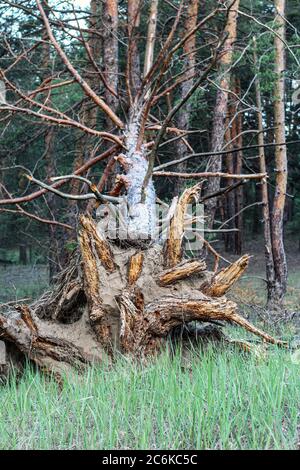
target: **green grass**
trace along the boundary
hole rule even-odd
[[[185,363],[178,352],[173,359],[166,352],[146,366],[139,366],[123,358],[119,359],[113,367],[95,367],[88,369],[84,375],[64,380],[61,390],[54,381],[28,367],[19,383],[14,379],[7,385],[0,387],[0,448],[6,449],[210,449],[294,449],[298,447],[300,388],[299,378],[300,364],[294,364],[289,352],[272,348],[267,355],[259,359],[254,355],[246,355],[229,348],[215,348],[211,346],[203,352],[194,352]]]

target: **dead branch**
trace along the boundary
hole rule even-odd
[[[220,177],[228,179],[232,179],[251,180],[262,179],[267,177],[267,173],[242,174],[236,174],[217,172],[206,172],[190,173],[170,172],[158,171],[154,171],[153,174],[154,177],[174,177],[186,179],[196,179],[207,178]]]
[[[79,175],[83,173],[96,164],[112,155],[118,148],[117,146],[112,146],[111,148],[99,155],[89,160],[80,167],[74,172],[75,175]],[[36,199],[46,193],[48,189],[43,189],[38,191],[37,191],[26,196],[8,199],[4,199],[0,200],[0,205],[19,204],[32,201],[32,200]],[[52,185],[52,188],[59,188],[68,181],[66,180],[62,180]]]
[[[261,145],[251,145],[242,147],[234,148],[230,150],[223,150],[216,152],[209,152],[193,153],[179,159],[170,161],[153,168],[154,172],[162,170],[170,166],[177,165],[182,162],[193,158],[200,157],[205,157],[238,153],[242,151],[247,150],[255,149],[263,147],[265,148],[270,147],[282,146],[291,145],[296,143],[300,143],[300,139],[291,141],[278,143],[272,142]]]
[[[88,84],[80,75],[70,62],[68,58],[62,49],[59,45],[54,36],[49,22],[44,10],[39,0],[36,0],[37,5],[41,15],[50,40],[59,55],[71,74],[74,78],[79,84],[87,95],[95,102],[114,123],[117,127],[122,129],[124,126],[123,122],[122,122],[105,102],[92,90]]]

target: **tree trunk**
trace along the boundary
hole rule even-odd
[[[261,198],[263,203],[262,208],[262,212],[264,231],[265,253],[266,270],[267,290],[267,297],[268,303],[272,301],[272,294],[275,278],[273,254],[270,219],[270,212],[268,190],[268,184],[266,179],[261,181]],[[256,75],[255,83],[256,99],[258,131],[259,158],[260,172],[266,173],[266,164],[265,153],[263,145],[264,145],[262,106],[259,75]],[[257,65],[257,55],[254,47],[254,64]],[[253,46],[256,47],[256,42]]]
[[[61,271],[62,267],[66,264],[68,259],[66,247],[63,242],[63,237],[62,230],[58,227],[54,225],[48,225],[49,249],[48,253],[49,275],[50,284],[52,283],[56,275]],[[49,128],[46,132],[44,141],[45,147],[46,174],[50,177],[56,175],[55,148],[55,132],[54,128]],[[53,218],[56,219],[59,212],[59,202],[54,194],[49,193],[46,195],[47,205]]]
[[[128,95],[132,97],[136,95],[141,83],[140,57],[138,47],[138,43],[139,37],[137,32],[140,25],[140,12],[139,3],[135,0],[128,0],[128,28],[129,44],[128,48],[127,71],[127,81]]]
[[[204,323],[223,321],[240,326],[271,344],[285,345],[253,325],[238,314],[236,304],[224,296],[248,267],[249,255],[244,256],[231,265],[217,273],[207,272],[205,260],[185,258],[183,243],[187,220],[186,216],[188,205],[199,198],[201,183],[185,190],[169,211],[169,222],[168,235],[163,244],[156,234],[155,190],[151,177],[145,189],[145,200],[141,203],[142,189],[148,166],[144,145],[139,146],[139,113],[132,108],[129,122],[124,132],[126,153],[117,157],[124,170],[124,174],[119,176],[126,190],[126,202],[116,207],[111,204],[100,205],[97,225],[89,216],[80,215],[79,249],[73,256],[68,267],[60,275],[52,291],[46,293],[30,306],[20,305],[2,307],[0,314],[0,336],[5,342],[13,345],[17,350],[47,373],[55,373],[59,380],[62,373],[73,369],[80,371],[88,364],[111,360],[117,351],[139,358],[157,354],[165,344],[169,334],[176,328],[193,321]],[[252,350],[249,343],[238,341],[237,345],[247,350]],[[213,336],[226,339],[224,335],[219,333]]]
[[[285,145],[275,147],[275,156],[276,176],[275,191],[272,212],[271,223],[273,255],[275,274],[275,281],[272,289],[270,293],[270,302],[281,311],[283,298],[286,292],[287,282],[287,268],[283,237],[283,222],[287,183],[287,154]],[[275,85],[274,117],[275,123],[275,140],[276,144],[285,143],[285,80],[284,76],[285,70],[285,53],[283,41],[285,37],[285,0],[275,0],[276,14],[275,18],[277,29],[277,36],[274,36],[275,54],[275,72],[276,76]]]
[[[234,147],[236,142],[236,129],[235,108],[232,102],[228,108],[228,117],[226,120],[226,128],[225,135],[226,149],[227,151]],[[234,230],[236,227],[235,215],[236,211],[235,202],[235,194],[232,190],[226,197],[227,206],[226,207],[226,219],[229,221],[226,226],[227,229]],[[235,232],[231,232],[225,233],[225,248],[227,252],[234,253],[235,239]],[[226,163],[226,171],[230,174],[235,174],[235,165],[234,161],[235,157],[234,153],[227,154],[225,159]],[[228,178],[227,184],[229,185],[233,184],[233,180]]]
[[[188,90],[193,86],[194,79],[196,55],[195,51],[196,43],[196,34],[192,34],[190,38],[184,45],[183,49],[184,57],[184,67],[185,71],[182,77],[184,80],[180,88],[180,94],[182,99],[187,94]],[[184,22],[183,35],[185,35],[196,26],[198,14],[198,0],[189,0],[186,9],[186,17]],[[192,105],[191,100],[188,100],[180,110],[177,117],[177,127],[181,130],[188,131],[191,117]],[[176,143],[176,150],[178,159],[183,158],[188,152],[190,150],[185,140],[181,139]],[[183,181],[179,179],[176,183],[175,188],[174,195],[180,194],[183,188]],[[183,162],[177,166],[177,171],[182,173],[186,172],[187,162]]]
[[[118,45],[118,0],[105,0],[103,4],[103,53],[104,73],[106,82],[113,93],[108,89],[106,87],[104,94],[106,102],[113,111],[115,112],[118,106],[118,100],[116,96],[118,89]],[[110,128],[112,124],[109,120],[107,124]]]
[[[247,267],[250,257],[246,255],[219,272],[207,272],[205,260],[187,258],[183,245],[187,224],[195,221],[188,216],[188,206],[193,202],[198,202],[202,183],[186,189],[180,197],[175,199],[167,215],[168,233],[164,240],[157,231],[156,212],[156,195],[147,157],[147,142],[143,141],[143,111],[148,101],[140,103],[136,99],[130,108],[126,125],[122,136],[123,152],[114,156],[124,171],[118,178],[119,183],[123,185],[124,193],[117,199],[106,199],[101,194],[97,225],[87,214],[79,217],[78,249],[73,255],[69,265],[60,275],[54,288],[31,305],[0,305],[0,337],[7,343],[13,344],[17,350],[47,372],[58,373],[72,369],[80,370],[87,364],[113,358],[116,350],[137,358],[155,355],[162,349],[169,334],[177,327],[190,322],[215,322],[223,321],[240,326],[271,344],[285,345],[258,328],[238,314],[236,304],[225,297],[227,292],[241,276]],[[105,8],[112,8],[109,20],[114,25],[116,2],[106,1]],[[146,61],[148,71],[151,66],[151,46]],[[248,343],[242,343],[242,348],[251,349]],[[91,185],[92,197],[97,190]],[[114,58],[115,46],[111,45]],[[109,117],[114,116],[110,108]]]
[[[87,39],[87,45],[91,57],[86,57],[87,62],[85,75],[84,78],[95,92],[99,92],[100,88],[99,77],[96,73],[92,60],[97,66],[100,64],[102,45],[102,41],[96,33],[100,27],[100,20],[102,9],[101,0],[91,0],[90,5],[90,10],[89,27],[91,31]],[[75,147],[75,157],[73,165],[73,173],[84,164],[92,155],[94,144],[94,138],[90,135],[80,132],[78,135]],[[80,121],[90,128],[95,129],[97,121],[98,109],[93,103],[85,100],[82,105],[80,111]],[[78,218],[79,209],[77,200],[68,200],[67,219],[68,224],[76,228],[75,224]],[[70,193],[74,195],[80,193],[82,183],[78,180],[73,179],[70,183]],[[72,247],[76,242],[76,233],[69,231],[67,234],[67,242],[70,248],[70,254],[72,251]],[[89,210],[92,210],[93,204],[88,204]]]
[[[156,31],[158,11],[158,0],[151,0],[148,28],[146,46],[144,62],[144,67],[143,76],[145,77],[148,73],[151,67],[153,62]]]
[[[119,49],[118,28],[119,24],[118,5],[118,0],[104,0],[102,7],[102,11],[103,17],[101,30],[103,35],[103,48],[102,52],[104,68],[104,75],[106,84],[104,92],[105,101],[113,112],[116,113],[119,103],[118,95],[119,75]],[[109,170],[105,185],[106,188],[109,192],[113,187],[117,171],[115,161],[111,158],[110,158],[107,165]],[[114,125],[109,117],[105,115],[105,126],[106,130],[110,131]],[[107,143],[104,143],[103,148],[104,150],[108,148]]]
[[[151,177],[146,188],[145,202],[141,203],[142,186],[147,169],[147,163],[143,146],[137,151],[139,125],[133,112],[125,133],[127,153],[118,157],[126,174],[122,176],[127,192],[127,204],[119,209],[117,220],[121,221],[117,230],[113,229],[109,216],[101,217],[97,225],[87,216],[80,216],[79,251],[73,257],[68,268],[62,272],[53,291],[45,294],[31,306],[17,305],[0,315],[0,335],[6,342],[14,344],[17,350],[48,372],[61,373],[70,369],[80,370],[87,364],[113,357],[115,350],[138,357],[156,354],[163,346],[169,333],[176,327],[191,321],[206,322],[222,320],[239,325],[273,344],[284,344],[251,324],[237,313],[237,305],[223,296],[243,273],[248,264],[249,256],[245,256],[217,274],[207,272],[205,262],[200,259],[185,259],[182,243],[185,230],[187,205],[199,197],[201,184],[185,190],[170,214],[169,232],[163,247],[155,235],[155,191]],[[115,213],[115,207],[105,205],[109,213]],[[249,350],[249,343],[242,345]]]
[[[52,283],[55,277],[60,271],[67,258],[65,248],[61,241],[61,231],[56,225],[48,225],[49,249],[48,253],[49,275],[50,282]],[[44,157],[46,165],[46,174],[50,177],[56,175],[55,146],[55,131],[53,127],[48,127],[45,132],[44,145]],[[42,83],[50,77],[51,77],[50,46],[48,39],[47,31],[44,28],[42,36],[43,40],[42,53]],[[56,219],[58,214],[58,201],[53,194],[50,193],[46,195],[47,205],[53,219]],[[45,93],[44,101],[51,106],[51,91]],[[43,0],[42,4],[47,16],[49,15],[49,8],[47,0]]]
[[[238,230],[235,234],[235,254],[241,255],[242,251],[243,241],[243,211],[242,213],[244,195],[243,194],[243,186],[239,186],[235,192],[236,200],[236,227]],[[237,148],[243,148],[243,135],[242,137],[243,125],[242,126],[243,119],[242,114],[240,111],[237,115],[236,120],[237,121],[236,128],[237,133],[236,144]],[[241,174],[243,169],[243,158],[242,151],[240,151],[235,154],[236,163],[235,166],[235,174]],[[240,86],[240,79],[236,78],[236,95],[240,96],[241,91]]]
[[[237,313],[237,304],[226,299],[224,295],[243,273],[248,264],[249,257],[245,256],[215,276],[205,271],[205,262],[200,260],[185,260],[175,264],[174,258],[168,259],[172,251],[157,244],[141,249],[136,246],[123,248],[106,240],[100,230],[89,217],[81,216],[80,222],[81,226],[79,234],[80,252],[67,271],[63,272],[59,282],[51,294],[47,293],[30,307],[19,305],[0,315],[0,334],[5,341],[14,344],[18,350],[47,372],[54,372],[59,374],[72,368],[80,370],[87,364],[100,361],[113,356],[115,350],[138,357],[156,354],[161,349],[169,333],[176,327],[184,323],[194,321],[207,322],[221,320],[236,324],[261,337],[264,341],[279,345],[283,344],[252,325]],[[189,192],[178,202],[177,211],[181,211],[183,201],[189,201]]]
[[[216,101],[214,111],[213,123],[211,140],[212,144],[211,148],[212,152],[217,152],[221,151],[224,143],[225,125],[228,103],[228,91],[230,88],[230,69],[232,62],[233,50],[237,32],[237,21],[239,4],[239,0],[235,0],[230,6],[227,18],[227,22],[224,33],[228,35],[225,41],[222,54],[219,62],[221,78],[219,84],[216,96]],[[206,205],[207,225],[210,230],[213,226],[216,208],[216,198],[210,198]],[[222,156],[211,156],[207,165],[207,171],[216,172],[221,172],[222,168]],[[207,189],[207,193],[212,194],[220,189],[220,178],[212,178],[208,180]]]

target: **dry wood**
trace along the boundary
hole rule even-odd
[[[128,271],[128,284],[131,285],[135,284],[141,273],[143,265],[144,256],[143,252],[139,252],[130,257]]]
[[[236,261],[216,274],[210,284],[201,286],[202,292],[213,297],[219,297],[224,295],[241,276],[244,272],[248,266],[250,257],[249,255],[244,255]]]
[[[107,351],[111,352],[111,335],[110,326],[107,321],[103,307],[100,289],[100,278],[97,263],[97,254],[98,254],[93,246],[93,233],[89,232],[89,227],[79,233],[79,240],[81,248],[83,270],[84,274],[84,286],[89,312],[89,317],[92,327],[96,334],[98,340]]]
[[[205,263],[200,260],[186,260],[166,271],[161,270],[163,263],[163,251],[160,246],[149,247],[142,252],[118,248],[103,240],[108,245],[98,244],[101,240],[92,221],[86,217],[81,217],[81,227],[79,235],[81,263],[73,256],[74,263],[70,273],[64,272],[57,288],[49,297],[49,293],[30,307],[24,306],[14,306],[14,313],[7,316],[0,316],[0,334],[3,339],[16,345],[17,349],[47,372],[51,370],[59,373],[71,366],[80,369],[95,358],[99,360],[105,352],[112,356],[116,347],[124,353],[139,357],[155,354],[163,347],[166,337],[176,327],[190,321],[205,322],[224,321],[238,325],[250,332],[259,336],[266,342],[280,345],[284,344],[254,326],[237,313],[237,304],[226,299],[223,295],[239,278],[247,267],[249,256],[245,256],[214,276],[199,288],[205,272]],[[193,188],[185,193],[183,200],[185,204],[192,195],[198,192]],[[110,260],[113,264],[107,264],[108,247],[110,251]],[[182,200],[178,205],[182,217]],[[47,321],[44,317],[53,319]],[[244,344],[243,349],[249,349]]]
[[[160,274],[158,280],[158,284],[162,286],[166,286],[174,283],[178,281],[189,277],[194,274],[202,272],[206,269],[206,262],[203,260],[188,260],[181,263],[173,268],[166,270]]]
[[[90,233],[90,239],[94,245],[95,250],[101,262],[108,272],[113,272],[115,269],[115,265],[112,251],[109,244],[97,230],[95,225],[93,221],[89,217],[82,215],[80,218],[80,222],[82,226],[85,230],[85,233]]]
[[[207,296],[203,294],[199,294],[198,298],[183,297],[177,298],[172,296],[164,297],[152,302],[145,307],[144,322],[139,322],[137,328],[136,333],[133,335],[134,341],[130,350],[136,354],[149,354],[157,352],[161,344],[161,338],[163,338],[174,328],[184,322],[188,322],[196,320],[200,321],[223,320],[235,323],[256,335],[261,337],[267,342],[284,346],[284,342],[275,339],[266,333],[256,327],[235,312],[237,307],[234,302],[228,301],[225,297],[213,298]]]
[[[28,307],[24,306],[17,306],[16,310],[21,311],[21,316],[12,315],[8,316],[0,314],[0,335],[2,339],[14,344],[19,351],[36,364],[41,367],[45,367],[50,370],[63,372],[64,366],[69,365],[81,371],[84,365],[92,362],[92,357],[84,353],[83,349],[69,341],[55,336],[45,335],[40,333]],[[52,331],[49,327],[49,333]]]
[[[201,183],[196,185],[191,188],[186,189],[181,196],[176,207],[175,212],[171,220],[170,224],[169,235],[166,241],[165,246],[165,265],[169,267],[173,267],[181,261],[182,257],[182,240],[185,229],[184,226],[186,210],[187,210],[187,205],[198,197],[202,185]]]

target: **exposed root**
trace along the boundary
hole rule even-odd
[[[182,241],[185,229],[185,217],[188,204],[199,197],[199,193],[201,189],[202,183],[200,183],[190,188],[186,189],[183,193],[178,202],[173,216],[170,223],[169,234],[165,244],[165,265],[168,267],[173,267],[181,262],[182,256]]]
[[[224,297],[218,298],[211,298],[201,293],[197,298],[191,299],[187,297],[176,298],[172,296],[161,298],[146,305],[142,316],[136,307],[134,298],[128,293],[126,297],[121,301],[123,310],[124,326],[122,333],[124,339],[126,335],[126,326],[130,325],[130,336],[126,345],[126,352],[130,352],[136,354],[149,354],[157,352],[161,344],[161,339],[167,336],[172,329],[183,323],[194,321],[208,322],[212,320],[224,320],[229,322],[233,322],[243,327],[247,330],[261,337],[267,342],[279,345],[285,345],[282,341],[277,340],[255,327],[236,313],[237,307],[235,303],[228,300]]]
[[[246,254],[230,265],[222,270],[214,276],[210,284],[205,284],[201,287],[201,291],[208,295],[215,297],[219,297],[225,294],[232,286],[242,275],[248,266],[250,258],[250,256]]]
[[[158,284],[161,286],[167,286],[176,282],[187,278],[194,274],[196,274],[205,271],[206,267],[206,264],[204,260],[186,260],[181,263],[173,268],[167,270],[161,273],[158,279]]]
[[[171,236],[163,250],[159,245],[146,246],[144,250],[110,244],[98,231],[92,220],[82,215],[79,235],[80,257],[76,254],[68,271],[64,272],[52,294],[47,293],[30,307],[23,305],[12,306],[7,315],[0,315],[0,337],[16,346],[18,350],[45,370],[58,372],[74,367],[77,371],[94,360],[101,360],[104,351],[111,356],[117,347],[124,353],[139,357],[154,354],[159,351],[174,328],[193,322],[200,324],[208,322],[226,322],[233,323],[258,336],[266,343],[285,346],[284,342],[277,340],[255,326],[238,314],[236,304],[222,295],[238,280],[248,265],[249,255],[244,256],[217,274],[207,273],[205,261],[193,259],[181,261],[181,239],[179,235],[183,235],[184,217],[187,203],[198,194],[199,186],[185,191],[174,210],[171,226]],[[250,345],[246,342],[238,341],[242,350],[251,350]],[[214,326],[214,334],[227,341],[222,332]],[[168,270],[163,269],[164,264],[169,266]]]
[[[143,252],[139,252],[134,254],[134,255],[130,257],[128,268],[128,284],[131,285],[135,284],[141,273],[143,265],[144,257],[144,256]]]
[[[265,342],[277,345],[287,347],[288,343],[274,338],[268,334],[253,325],[247,320],[245,319],[241,316],[236,313],[228,320],[230,320],[250,332],[262,338]]]
[[[79,253],[74,252],[69,265],[67,269],[63,270],[57,278],[56,282],[51,291],[46,292],[36,301],[31,305],[31,309],[39,318],[50,319],[64,323],[71,323],[77,321],[82,315],[86,302],[80,270],[80,258]]]
[[[96,356],[84,352],[83,348],[64,338],[57,336],[58,330],[49,328],[48,331],[56,336],[47,336],[41,331],[27,306],[17,306],[17,310],[21,311],[21,315],[14,314],[8,315],[0,315],[0,338],[10,343],[14,344],[16,348],[28,358],[40,367],[59,373],[67,371],[69,366],[78,370],[82,370],[83,366],[96,360]]]
[[[80,218],[80,223],[83,228],[85,233],[89,234],[89,239],[91,244],[93,244],[96,252],[100,261],[107,271],[112,272],[115,270],[115,266],[113,254],[110,246],[107,240],[104,239],[99,231],[97,231],[96,227],[92,220],[88,217],[83,215]],[[83,233],[83,231],[80,232]]]
[[[79,234],[79,240],[81,249],[84,278],[84,287],[88,306],[90,322],[99,342],[107,351],[111,351],[111,337],[110,326],[105,315],[105,311],[103,309],[100,286],[101,286],[99,272],[97,264],[98,254],[95,249],[95,239],[99,240],[92,224],[85,224],[85,230],[81,230]],[[104,259],[104,264],[106,264],[106,256]]]

